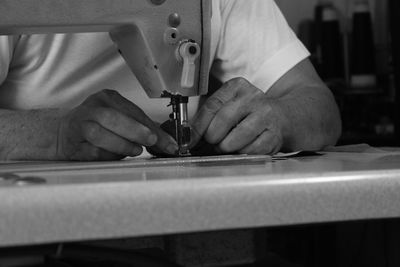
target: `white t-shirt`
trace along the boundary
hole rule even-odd
[[[124,61],[118,53],[107,33],[80,33],[74,34],[25,35],[10,37],[0,35],[0,108],[15,109],[70,108],[78,105],[88,96],[102,89],[115,89],[140,107],[156,121],[162,122],[166,120],[170,111],[168,99],[149,99]],[[223,82],[235,77],[243,77],[265,92],[284,74],[302,60],[310,55],[290,28],[273,0],[213,0],[212,34],[211,53],[213,61],[211,72]],[[189,101],[189,115],[192,116],[197,108],[198,100],[191,97]]]

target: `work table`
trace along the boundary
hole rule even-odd
[[[157,160],[133,159],[117,162],[67,163],[17,162],[0,164],[0,197],[0,246],[43,244],[56,242],[149,236],[230,229],[239,229],[377,218],[400,217],[400,152],[323,152],[317,155],[272,158],[268,156],[249,157],[243,156],[188,160],[161,159]]]

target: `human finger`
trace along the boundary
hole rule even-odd
[[[266,130],[260,135],[251,143],[245,147],[240,150],[239,149],[239,153],[244,154],[251,154],[264,155],[266,154],[273,155],[279,152],[282,146],[282,140],[279,136],[274,133],[270,131]]]
[[[155,132],[133,118],[129,117],[115,109],[106,107],[98,107],[93,110],[93,113],[90,120],[92,120],[111,132],[134,143],[146,146],[154,145],[157,141],[157,136]]]
[[[260,116],[256,113],[252,113],[243,119],[236,127],[232,129],[218,145],[220,149],[225,152],[234,152],[239,150],[252,143],[266,128],[265,124],[261,120]]]
[[[207,141],[211,144],[216,144],[221,142],[229,133],[233,129],[237,126],[237,125],[248,113],[247,109],[244,107],[242,102],[238,99],[239,100],[234,100],[230,101],[216,113],[209,125],[204,136]]]
[[[138,122],[145,126],[153,132],[157,137],[156,143],[152,143],[142,144],[145,146],[152,146],[156,147],[164,152],[171,154],[175,153],[178,148],[176,141],[168,134],[159,127],[159,124],[150,119],[139,107],[115,91],[106,89],[100,92],[99,96],[105,104],[109,106],[114,108],[127,116],[134,119]]]
[[[95,161],[93,160],[102,161],[110,161],[119,160],[125,157],[125,155],[119,155],[105,150],[95,146],[87,142],[82,142],[79,146],[74,152],[74,153],[69,156],[69,160],[84,161]]]
[[[97,147],[107,151],[118,155],[131,156],[136,156],[140,155],[143,151],[142,146],[135,143],[127,140],[104,128],[96,122],[89,121],[82,124],[82,132],[85,139],[91,144]]]
[[[127,116],[131,117],[142,124],[151,129],[156,127],[157,125],[147,116],[143,110],[133,103],[118,93],[116,90],[105,89],[98,93],[100,98],[106,105],[115,109],[119,111]]]
[[[152,154],[158,156],[168,156],[175,155],[178,150],[178,146],[173,136],[174,134],[175,136],[175,125],[173,121],[169,120],[167,120],[167,121],[160,125],[158,131],[162,131],[164,134],[169,135],[165,138],[159,138],[159,139],[156,145],[149,147],[147,147],[147,151]]]
[[[226,105],[230,100],[234,99],[237,93],[235,89],[231,89],[232,83],[224,83],[224,85],[205,101],[205,102],[200,108],[191,121],[192,131],[192,144],[196,144],[206,132],[209,126],[213,119],[220,109]]]

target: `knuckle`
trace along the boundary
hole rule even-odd
[[[239,127],[236,128],[236,131],[238,131],[240,136],[242,136],[249,139],[250,138],[252,139],[256,137],[260,134],[262,128],[258,126],[260,122],[257,120],[246,120],[246,119],[241,122]]]
[[[255,118],[253,124],[253,126],[259,125],[263,130],[270,129],[274,128],[275,123],[274,122],[275,118],[268,113],[268,107],[265,107],[265,108],[261,110],[256,108],[252,113]]]
[[[214,113],[218,111],[224,104],[225,103],[223,99],[220,97],[216,96],[212,96],[207,100],[205,104],[204,104],[206,109]]]
[[[114,110],[113,110],[109,108],[97,108],[94,113],[94,115],[97,121],[104,123],[108,125],[111,124],[112,126],[115,122],[117,118],[116,118]]]
[[[231,114],[230,110],[224,109],[226,110],[222,110],[216,114],[215,119],[216,121],[221,122],[225,124],[231,125],[234,126],[238,120],[233,114]]]
[[[241,126],[239,127],[241,119],[241,117],[239,116],[234,116],[228,112],[221,112],[217,114],[216,119],[215,127],[221,127],[223,124],[225,129],[226,127],[228,132],[234,129],[237,130],[241,130],[242,128]]]

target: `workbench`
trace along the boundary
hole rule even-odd
[[[240,229],[261,228],[276,226],[400,217],[400,155],[398,151],[368,150],[349,152],[326,152],[277,157],[261,156],[244,158],[226,156],[219,160],[211,158],[207,160],[140,159],[130,159],[117,162],[55,162],[51,163],[35,162],[1,162],[0,193],[0,247],[47,244],[51,243],[140,237]]]

